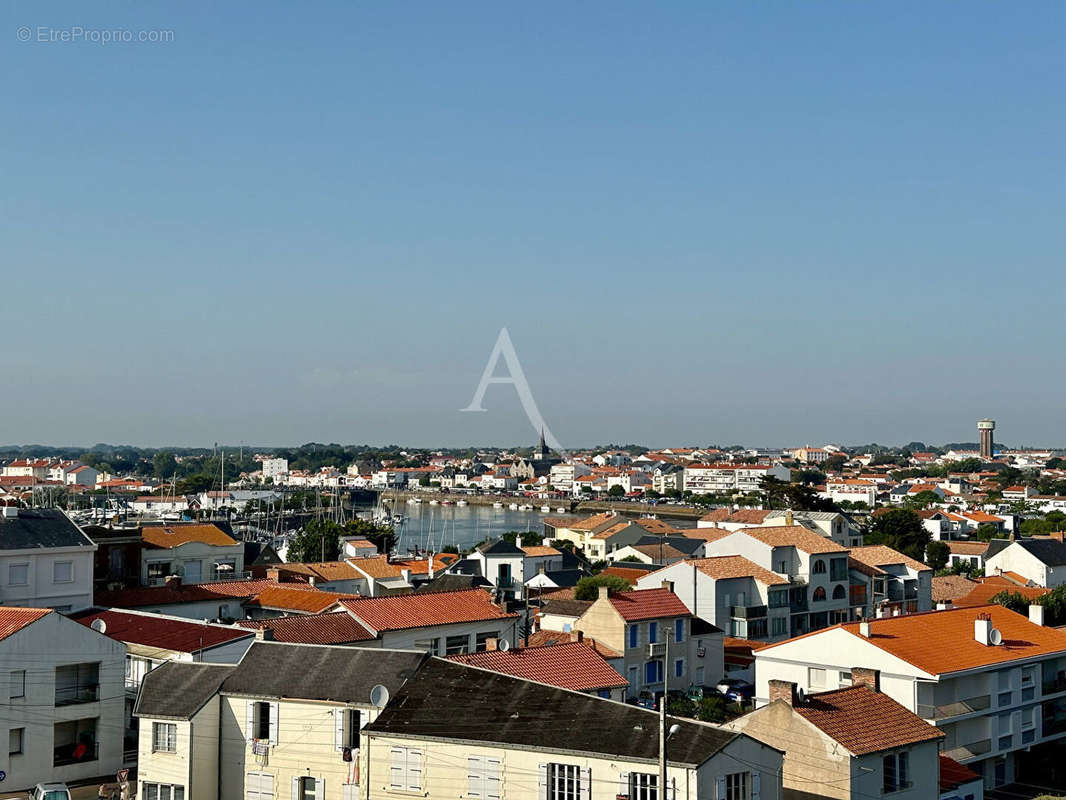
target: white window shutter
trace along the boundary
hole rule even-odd
[[[579,770],[580,782],[580,796],[581,800],[591,800],[591,773],[589,768],[583,768]]]
[[[269,740],[271,745],[278,745],[279,708],[278,703],[269,703]]]
[[[469,797],[483,798],[483,776],[481,763],[482,758],[474,756],[468,756],[468,789],[467,793]]]
[[[485,796],[486,800],[499,800],[501,796],[500,785],[501,787],[501,760],[486,757],[485,762],[486,768],[484,786]]]
[[[617,794],[620,795],[629,795],[629,780],[630,773],[624,772],[619,774],[619,788]]]
[[[316,800],[324,800],[325,796],[324,785],[324,779],[320,778],[315,778],[315,784]]]
[[[345,735],[345,725],[348,714],[347,709],[339,708],[334,711],[335,717],[335,749],[342,750],[345,746],[346,742]]]
[[[548,764],[539,764],[538,767],[539,776],[538,789],[538,794],[539,800],[547,800],[548,796]]]
[[[253,741],[255,733],[255,717],[256,705],[254,701],[249,700],[247,703],[247,719],[246,738],[248,742]]]
[[[716,796],[717,800],[725,800],[726,794],[726,780],[724,776],[717,778],[717,791]]]
[[[759,800],[760,796],[760,772],[753,772],[751,778],[752,783],[751,800]]]
[[[390,787],[396,789],[405,789],[406,757],[405,749],[393,747],[391,751],[390,776]]]
[[[300,795],[300,777],[292,777],[292,783],[291,796],[292,800],[301,800]]]
[[[422,787],[422,752],[419,750],[409,749],[407,755],[407,789],[410,791],[420,791]]]

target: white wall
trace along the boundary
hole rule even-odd
[[[64,548],[38,548],[31,550],[0,550],[0,604],[5,605],[56,609],[77,611],[92,605],[93,565],[95,545],[86,547]],[[73,582],[55,583],[55,563],[68,561],[73,563]],[[28,565],[26,585],[11,585],[11,565]]]

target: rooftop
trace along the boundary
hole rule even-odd
[[[847,549],[801,525],[779,526],[745,528],[739,531],[771,547],[782,547],[791,546],[810,554],[847,553]]]
[[[750,577],[762,584],[769,586],[778,585],[787,585],[789,580],[757,564],[742,556],[731,555],[711,557],[686,561],[704,574],[715,579],[725,579]]]
[[[0,516],[0,550],[21,550],[26,549],[79,547],[92,548],[95,544],[62,511],[50,509],[23,509],[19,508],[15,517]]]
[[[216,546],[232,546],[238,543],[214,524],[203,524],[192,523],[187,524],[156,526],[146,526],[141,529],[141,539],[145,544],[158,548],[171,548],[193,542]]]
[[[260,620],[240,620],[236,624],[246,630],[266,629],[272,631],[274,642],[335,645],[372,641],[376,638],[374,634],[350,615],[347,611],[296,615]]]
[[[374,632],[496,619],[507,620],[517,619],[518,614],[506,612],[492,602],[491,596],[481,588],[463,591],[415,594],[341,600],[342,606]]]
[[[9,607],[0,607],[0,641],[51,613],[52,609]]]
[[[232,665],[210,664],[199,662],[185,662],[167,661],[149,672],[145,677],[134,708],[134,716],[169,719],[190,719],[215,695],[222,683],[236,668]]]
[[[319,613],[328,609],[342,600],[355,598],[359,595],[319,591],[309,591],[305,589],[276,586],[267,588],[250,598],[245,605],[276,610],[309,613]]]
[[[525,642],[527,647],[539,647],[548,645],[568,643],[574,640],[574,634],[563,632],[543,629],[534,632]],[[581,644],[592,648],[605,659],[612,659],[621,658],[623,654],[603,644],[598,640],[588,636],[583,636],[579,640]]]
[[[683,602],[672,592],[662,587],[618,593],[610,596],[609,600],[625,621],[629,622],[668,617],[691,616],[690,612]]]
[[[923,563],[885,545],[870,545],[850,548],[850,557],[859,562],[874,567],[881,567],[891,565],[902,564],[917,571],[931,571],[930,567]]]
[[[195,653],[232,641],[248,637],[249,632],[224,626],[207,624],[147,613],[116,609],[99,609],[93,608],[71,615],[72,619],[89,628],[98,620],[104,623],[103,634],[118,641],[184,653]]]
[[[576,691],[586,691],[627,686],[629,682],[605,661],[594,649],[581,642],[568,641],[561,643],[503,651],[496,650],[450,656],[451,660],[493,671]]]

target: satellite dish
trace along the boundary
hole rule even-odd
[[[102,634],[106,633],[107,627],[106,622],[102,619],[98,618],[92,622],[90,627],[97,632]]]
[[[387,687],[381,684],[377,684],[371,689],[370,696],[370,704],[378,708],[382,708],[388,703],[390,695]]]
[[[997,646],[1002,643],[1003,639],[1001,632],[997,629],[993,628],[989,634],[989,640],[990,644]]]
[[[499,651],[507,651],[511,648],[510,642],[506,639],[500,639],[497,646]]]

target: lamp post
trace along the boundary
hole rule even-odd
[[[663,680],[663,695],[660,702],[659,747],[659,774],[658,778],[659,790],[657,800],[667,800],[667,760],[666,756],[667,742],[681,727],[676,724],[671,726],[668,732],[666,725],[666,710],[668,698],[669,646],[672,631],[667,627],[663,629],[664,637]]]

